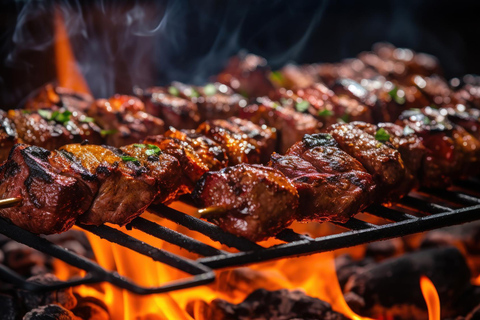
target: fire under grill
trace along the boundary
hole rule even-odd
[[[290,229],[284,230],[275,237],[285,243],[265,247],[228,233],[214,225],[192,216],[163,205],[154,205],[149,208],[149,212],[156,214],[188,229],[202,233],[210,238],[236,250],[232,253],[215,248],[191,237],[165,227],[142,217],[136,218],[126,227],[135,229],[199,255],[198,259],[192,260],[159,248],[154,247],[119,230],[106,225],[98,226],[77,225],[78,227],[99,237],[149,257],[158,263],[167,264],[192,276],[167,283],[159,287],[144,287],[135,283],[114,271],[106,270],[95,262],[18,227],[0,218],[0,233],[20,243],[24,244],[85,271],[86,275],[82,278],[77,278],[50,284],[41,284],[29,281],[0,263],[0,276],[2,280],[22,289],[33,291],[45,291],[93,283],[108,282],[118,287],[140,295],[161,293],[203,285],[214,281],[215,277],[214,269],[233,267],[277,259],[330,251],[380,240],[403,236],[448,226],[469,222],[480,218],[480,179],[471,179],[457,183],[448,190],[421,190],[412,192],[399,203],[391,207],[374,205],[364,211],[381,219],[381,223],[375,224],[353,217],[346,223],[336,225],[342,228],[342,232],[314,238],[297,233]]]

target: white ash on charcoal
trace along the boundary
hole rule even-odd
[[[58,290],[43,292],[35,292],[19,289],[16,292],[17,299],[21,304],[23,310],[27,311],[46,305],[54,304],[59,305],[69,310],[74,308],[77,304],[77,300],[73,293],[72,288],[67,288]],[[52,274],[41,275],[32,277],[27,280],[29,282],[41,284],[53,284],[60,281],[57,277]]]
[[[379,263],[375,263],[364,266],[358,272],[351,275],[344,288],[345,298],[351,307],[356,313],[366,316],[373,317],[387,314],[399,319],[428,319],[425,301],[419,285],[420,277],[427,276],[435,285],[442,303],[442,317],[450,317],[465,314],[471,310],[476,305],[464,298],[471,295],[474,289],[470,283],[470,271],[465,259],[458,249],[451,247],[427,249],[411,253],[407,253],[399,257],[387,259]]]
[[[348,319],[343,315],[332,310],[330,304],[319,299],[311,297],[300,291],[291,291],[284,289],[274,291],[270,291],[263,289],[258,289],[250,294],[241,304],[233,304],[221,299],[215,299],[209,304],[203,301],[193,301],[187,305],[187,310],[191,316],[198,320],[248,320],[252,319],[261,320],[284,320],[297,319],[312,320],[317,319],[344,320]]]
[[[26,314],[22,319],[25,320],[82,320],[81,318],[76,316],[70,311],[56,304],[44,306],[32,310]]]

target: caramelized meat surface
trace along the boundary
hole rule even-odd
[[[338,123],[327,129],[327,130],[340,146],[340,148],[359,161],[373,177],[378,186],[377,192],[379,201],[389,200],[392,192],[397,186],[401,184],[405,177],[405,168],[399,152],[398,151],[379,141],[372,135],[350,124]]]
[[[70,89],[64,88],[51,84],[47,84],[31,94],[27,99],[24,109],[33,111],[43,109],[56,111],[61,108],[68,110],[72,113],[76,111],[82,113],[86,113],[90,107],[95,102],[92,96],[88,94],[76,92]]]
[[[290,148],[285,156],[277,154],[272,155],[270,165],[283,173],[292,181],[300,196],[300,204],[296,219],[306,221],[329,221],[346,222],[349,218],[369,205],[373,201],[375,186],[372,177],[359,162],[343,151],[339,147],[331,135],[326,134],[305,135],[302,141],[295,144]]]
[[[56,162],[52,160],[54,154],[43,148],[21,144],[17,144],[11,151],[7,161],[0,168],[0,190],[1,198],[22,197],[23,201],[19,206],[0,210],[0,215],[10,220],[15,224],[33,233],[42,234],[60,233],[69,229],[74,223],[77,217],[88,209],[92,199],[92,195],[87,185],[72,176],[63,175]]]
[[[113,146],[117,147],[142,141],[148,135],[162,134],[164,131],[164,122],[160,119],[145,112],[145,106],[138,98],[124,95],[116,95],[108,99],[100,99],[89,109],[88,114],[91,117],[104,129],[103,133],[106,138],[106,143]]]
[[[214,120],[212,121],[207,121],[203,123],[197,128],[196,132],[205,136],[211,139],[220,145],[226,150],[230,165],[234,165],[242,163],[259,163],[261,160],[261,156],[260,152],[248,137],[244,136],[244,134],[230,131],[232,128],[232,124],[225,120]]]
[[[201,207],[217,207],[217,212],[211,212],[202,217],[219,226],[226,231],[246,238],[252,241],[260,241],[276,234],[285,228],[293,221],[298,204],[298,193],[290,181],[280,172],[272,168],[256,165],[242,164],[226,168],[216,172],[210,172],[204,175],[195,188],[193,196]]]
[[[154,200],[158,192],[155,183],[155,179],[148,174],[148,169],[137,160],[126,157],[119,156],[120,152],[114,152],[108,148],[96,145],[90,145],[70,144],[63,147],[59,150],[72,159],[72,161],[79,164],[98,180],[98,191],[89,209],[84,214],[79,217],[79,221],[86,224],[99,225],[108,222],[120,225],[124,225],[142,213]]]

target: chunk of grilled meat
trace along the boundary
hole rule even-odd
[[[156,185],[158,192],[155,199],[155,203],[167,203],[176,199],[178,194],[184,193],[182,191],[178,191],[183,189],[182,168],[178,160],[174,157],[164,152],[155,146],[146,144],[132,144],[120,148],[123,154],[137,159],[144,166],[148,169],[147,174],[155,179]]]
[[[77,217],[90,207],[93,195],[89,187],[80,180],[68,175],[64,175],[62,165],[55,162],[56,153],[39,147],[22,144],[17,144],[11,151],[7,161],[0,168],[0,192],[1,198],[22,197],[23,201],[20,206],[0,210],[0,215],[10,220],[15,224],[33,233],[42,234],[60,233],[69,229],[74,223]]]
[[[251,98],[266,96],[272,98],[276,97],[275,88],[269,80],[270,69],[267,65],[267,61],[263,58],[252,54],[244,54],[242,53],[232,57],[226,67],[221,73],[217,75],[216,81],[217,81],[230,87],[237,92],[246,97]]]
[[[271,158],[270,166],[281,171],[292,181],[300,196],[300,204],[296,219],[306,221],[330,221],[345,222],[352,216],[368,206],[374,200],[375,190],[375,185],[372,177],[359,162],[340,149],[335,140],[328,134],[305,135],[302,141],[295,144],[290,148],[285,156],[273,154]]]
[[[121,151],[113,152],[111,148],[95,145],[68,144],[59,149],[67,157],[85,169],[90,174],[86,177],[83,172],[76,175],[77,179],[89,180],[91,176],[98,181],[98,191],[90,207],[78,220],[83,223],[88,224],[99,225],[108,222],[120,225],[124,225],[142,213],[154,200],[158,193],[155,179],[148,174],[149,169],[140,162],[134,158],[121,156]]]
[[[245,107],[247,103],[246,99],[241,95],[234,93],[234,91],[226,85],[217,82],[208,84],[202,87],[192,86],[177,82],[173,82],[172,86],[178,90],[180,96],[196,104],[200,115],[200,121],[202,121],[217,119],[225,119],[238,114],[241,108]]]
[[[7,159],[8,155],[15,144],[18,143],[18,135],[13,121],[7,117],[7,113],[0,109],[0,164]]]
[[[146,91],[137,90],[137,96],[139,96],[145,104],[146,112],[154,116],[162,119],[165,123],[165,127],[169,127],[172,126],[179,129],[195,129],[201,121],[201,116],[196,104],[179,96],[178,88],[169,92],[168,88],[158,87],[153,87],[145,90]]]
[[[172,195],[173,198],[192,191],[195,184],[203,174],[222,163],[215,158],[215,153],[209,154],[207,152],[209,146],[200,139],[196,140],[192,139],[187,139],[183,140],[173,137],[169,137],[161,135],[150,136],[145,139],[143,143],[157,146],[161,151],[174,157],[180,162],[182,172],[181,177],[181,183]],[[202,153],[197,153],[196,150],[202,150]]]
[[[276,234],[289,225],[293,220],[298,204],[298,193],[290,181],[280,172],[272,168],[256,165],[241,164],[215,172],[210,172],[204,175],[193,192],[193,197],[201,207],[213,207],[217,209],[215,213],[206,214],[202,217],[216,224],[226,231],[246,238],[252,241],[260,241]]]
[[[261,160],[261,156],[255,145],[253,145],[248,137],[244,137],[244,133],[238,133],[230,131],[229,129],[232,125],[226,120],[215,120],[211,121],[207,121],[203,123],[197,128],[196,132],[205,136],[211,139],[220,145],[226,150],[229,161],[229,165],[234,165],[242,163],[259,163]]]
[[[88,111],[88,115],[93,118],[104,129],[103,131],[107,144],[117,147],[128,144],[141,142],[148,135],[162,134],[164,131],[164,122],[160,119],[145,112],[145,106],[139,99],[135,97],[117,94],[108,99],[100,99],[96,101]]]
[[[177,130],[171,127],[164,135],[169,138],[174,138],[184,142],[191,146],[195,152],[202,160],[207,166],[209,170],[220,170],[228,165],[228,157],[224,148],[220,145],[214,141],[198,133],[193,130]]]
[[[284,106],[267,98],[259,98],[258,103],[250,105],[243,109],[240,117],[245,118],[259,125],[266,125],[276,129],[277,137],[277,149],[280,153],[284,153],[295,143],[301,140],[304,135],[318,133],[323,124],[309,114],[298,112],[295,109],[288,106]]]
[[[405,178],[405,168],[399,152],[375,139],[372,135],[350,124],[338,123],[328,128],[327,130],[337,142],[340,148],[359,161],[373,177],[377,185],[377,197],[378,201],[387,203],[395,199],[397,192],[396,188],[400,185]]]

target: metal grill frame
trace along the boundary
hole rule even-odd
[[[324,252],[412,234],[464,223],[480,219],[480,181],[475,179],[459,182],[452,190],[422,190],[410,193],[397,205],[391,208],[372,204],[365,212],[391,222],[378,225],[354,218],[343,224],[334,223],[347,231],[315,238],[296,233],[291,229],[285,229],[275,237],[285,243],[265,247],[229,233],[210,223],[163,205],[151,205],[148,211],[194,231],[202,233],[210,238],[239,251],[234,253],[223,251],[178,232],[141,217],[135,219],[126,227],[137,229],[152,236],[183,248],[200,256],[197,260],[192,260],[152,246],[117,229],[105,225],[99,226],[76,225],[85,231],[151,258],[156,262],[166,264],[190,275],[189,277],[164,284],[159,287],[145,287],[137,284],[113,271],[106,270],[95,262],[59,246],[41,237],[20,228],[0,218],[0,232],[10,238],[65,262],[75,267],[86,271],[85,277],[46,285],[29,281],[4,265],[0,265],[0,279],[18,288],[33,291],[48,291],[86,284],[108,282],[118,287],[140,295],[163,293],[208,284],[215,280],[214,269],[241,266],[265,261]]]

